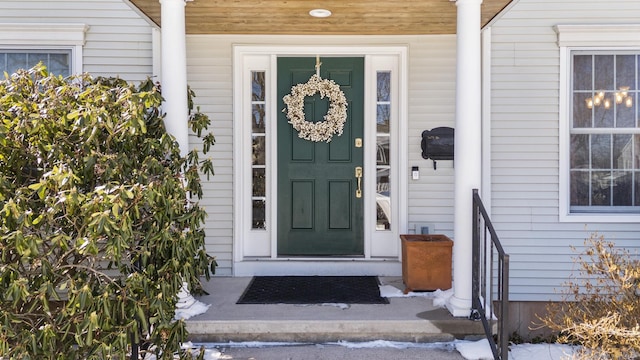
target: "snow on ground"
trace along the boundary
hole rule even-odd
[[[438,289],[432,292],[410,292],[406,294],[399,289],[391,285],[380,285],[380,296],[389,298],[394,297],[422,297],[429,298],[433,299],[433,306],[438,307],[445,307],[450,298],[453,294],[453,288],[445,291]]]
[[[510,345],[509,360],[563,360],[570,359],[574,348],[568,345],[556,344],[526,344]],[[456,350],[467,360],[477,360],[494,359],[488,341],[484,339],[482,340],[473,342],[465,341],[455,341]]]
[[[194,316],[202,314],[206,312],[209,308],[211,304],[205,304],[195,299],[188,290],[187,284],[186,282],[182,285],[181,289],[177,295],[177,300],[174,318],[177,320],[182,319],[186,320]]]
[[[547,359],[551,360],[560,359],[570,359],[576,348],[568,345],[554,344],[522,344],[513,347],[510,352],[510,358],[514,360],[539,359]]]

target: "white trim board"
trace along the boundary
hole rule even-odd
[[[72,65],[72,73],[79,74],[83,72],[83,58],[82,49],[86,41],[86,34],[89,29],[88,24],[76,23],[0,23],[0,48],[23,49],[71,49]]]
[[[90,26],[83,24],[58,23],[0,23],[0,44],[7,45],[37,46],[48,45],[81,46],[85,45],[85,36]]]
[[[611,51],[632,49],[640,52],[640,24],[599,24],[589,25],[571,24],[567,25],[559,24],[554,27],[558,37],[560,64],[559,133],[559,222],[588,223],[635,223],[640,221],[640,214],[618,213],[570,213],[570,188],[569,165],[570,149],[569,137],[570,131],[570,123],[571,63],[571,52],[577,50],[599,51],[597,50]]]
[[[407,135],[407,46],[277,46],[235,45],[233,49],[234,75],[234,196],[233,271],[235,275],[285,272],[289,274],[304,274],[309,271],[327,273],[342,268],[336,264],[345,264],[345,260],[349,262],[350,272],[356,274],[374,273],[399,274],[400,249],[399,234],[407,232],[407,168],[408,146],[403,140]],[[267,91],[266,104],[267,119],[276,119],[279,109],[275,109],[276,78],[277,58],[281,56],[362,56],[365,60],[365,119],[375,118],[375,75],[377,71],[392,71],[392,78],[396,107],[392,122],[396,127],[392,132],[393,147],[397,150],[393,163],[392,175],[396,182],[392,193],[394,218],[391,231],[375,231],[375,196],[365,197],[365,252],[364,257],[334,259],[330,260],[306,259],[288,259],[278,258],[276,240],[277,232],[275,215],[277,211],[275,159],[272,155],[276,153],[276,121],[270,121],[266,131],[270,133],[267,143],[267,196],[272,195],[266,210],[267,230],[250,230],[251,212],[249,193],[251,184],[250,161],[251,131],[247,119],[249,106],[246,99],[250,99],[249,81],[252,71],[265,71]],[[364,189],[375,189],[375,151],[366,147],[375,144],[375,122],[365,127]],[[304,266],[311,263],[324,266]]]
[[[575,47],[579,46],[596,47],[640,47],[640,24],[591,24],[587,25],[577,24],[560,24],[553,27],[558,35],[558,45],[561,47]]]
[[[355,261],[351,259],[335,259],[331,260],[321,259],[304,259],[254,260],[248,259],[241,262],[234,263],[234,275],[239,277],[256,275],[269,276],[286,276],[290,275],[307,276],[323,275],[324,276],[399,276],[402,270],[400,261],[393,259],[386,260]]]

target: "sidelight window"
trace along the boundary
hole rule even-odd
[[[252,131],[251,135],[252,139],[251,149],[252,159],[251,171],[252,173],[252,192],[251,196],[252,206],[252,229],[266,229],[266,204],[267,200],[266,191],[266,130],[265,122],[266,118],[265,109],[266,102],[265,97],[265,92],[266,88],[264,71],[252,71],[252,78],[251,121]]]
[[[391,121],[391,72],[385,71],[383,72],[377,72],[376,111],[376,214],[376,230],[389,230],[391,225],[391,193],[390,189],[391,167],[390,155]]]

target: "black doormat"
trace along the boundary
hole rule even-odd
[[[255,276],[251,281],[236,304],[311,304],[334,303],[357,304],[389,304],[388,299],[380,296],[379,283],[377,276]]]

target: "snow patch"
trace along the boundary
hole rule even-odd
[[[343,310],[349,309],[350,307],[350,305],[343,303],[322,303],[321,306],[326,306],[337,307]]]
[[[417,297],[421,297],[433,299],[433,306],[438,307],[444,308],[453,294],[453,289],[444,290],[438,289],[432,292],[410,292],[406,294],[401,290],[391,285],[380,285],[379,288],[381,297],[391,298],[395,297],[398,298]]]
[[[221,352],[217,349],[213,348],[203,348],[205,345],[195,346],[190,342],[186,342],[181,345],[181,349],[191,353],[196,356],[198,356],[202,350],[204,350],[204,357],[203,355],[204,360],[219,360],[225,358]],[[145,355],[144,360],[158,360],[155,354],[150,353]],[[179,359],[179,355],[174,355],[174,359]]]
[[[510,347],[511,349],[509,358],[513,360],[527,360],[531,359],[548,360],[563,360],[572,358],[575,348],[574,346],[559,344],[521,344]]]
[[[434,292],[434,295],[433,306],[438,307],[445,308],[453,294],[453,289],[451,289],[444,291],[443,291],[439,289]]]
[[[417,297],[434,298],[433,292],[410,292],[406,294],[401,290],[391,285],[379,285],[380,292],[380,296],[390,298],[394,297],[398,298]]]
[[[550,344],[546,343],[540,344],[534,344],[524,343],[526,344],[510,345],[509,360],[563,360],[570,359],[574,352],[575,347],[562,344]],[[493,355],[489,343],[487,339],[474,342],[460,341],[455,344],[456,350],[467,360],[493,360]]]
[[[413,348],[436,349],[452,351],[454,348],[453,343],[444,343],[440,342],[430,343],[421,343],[401,342],[382,340],[374,340],[376,341],[362,342],[353,342],[341,341],[333,343],[327,343],[327,345],[336,345],[354,349],[371,348],[385,348],[404,349]]]
[[[457,351],[467,360],[493,360],[493,355],[487,338],[479,341],[473,342],[465,342],[467,341],[456,342],[455,346]]]
[[[177,300],[174,318],[176,321],[181,319],[186,320],[194,316],[202,314],[206,312],[209,308],[211,304],[205,304],[197,300],[192,296],[188,290],[186,281],[184,282],[182,287],[177,296],[178,302]]]

